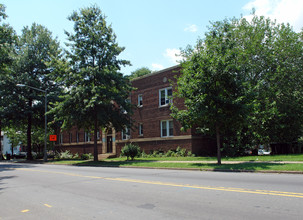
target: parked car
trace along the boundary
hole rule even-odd
[[[270,151],[266,151],[263,149],[259,149],[258,151],[258,155],[270,155],[271,152]]]

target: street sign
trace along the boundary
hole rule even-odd
[[[57,141],[57,135],[50,135],[49,138],[50,141],[55,141],[53,142]]]

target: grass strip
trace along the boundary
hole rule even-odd
[[[109,161],[101,161],[97,162],[91,161],[86,161],[68,160],[66,161],[55,161],[52,163],[59,164],[65,164],[81,166],[89,166],[112,167],[140,167],[163,168],[176,168],[185,169],[189,168],[190,169],[194,168],[204,170],[202,169],[211,170],[215,170],[238,171],[236,170],[243,171],[296,171],[303,172],[303,164],[299,164],[269,163],[256,163],[242,162],[238,164],[226,164],[218,165],[215,163],[173,163],[175,162],[169,163],[165,163],[150,161],[115,161],[117,162]]]
[[[251,156],[231,157],[222,157],[222,161],[303,161],[303,154],[292,154],[288,155],[271,155]],[[156,161],[215,161],[218,159],[215,157],[150,157],[146,158],[137,158],[137,160],[146,161],[151,161],[149,160]],[[108,159],[105,161],[125,161],[127,157],[119,157],[117,158]]]

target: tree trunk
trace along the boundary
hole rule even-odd
[[[31,111],[32,105],[32,101],[30,98],[29,102],[30,112],[29,110],[28,116],[27,133],[27,160],[33,160],[31,149],[31,136],[32,120],[32,115]]]
[[[221,153],[220,138],[220,132],[219,127],[220,126],[216,125],[216,132],[217,148],[217,161],[218,165],[221,165]]]
[[[94,129],[94,161],[98,161],[98,155],[97,140],[97,136],[98,126],[98,122],[97,115],[95,114]]]

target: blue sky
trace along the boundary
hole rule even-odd
[[[180,48],[184,48],[188,45],[194,45],[198,38],[203,38],[210,21],[215,21],[233,17],[248,16],[252,8],[256,8],[256,14],[261,15],[275,19],[279,22],[289,22],[297,32],[303,27],[303,0],[297,0],[191,0],[84,0],[3,0],[0,2],[6,6],[6,14],[10,17],[6,20],[20,35],[23,26],[29,26],[34,22],[41,24],[48,28],[58,39],[63,47],[65,41],[67,40],[63,30],[72,31],[73,23],[66,19],[73,11],[96,4],[100,7],[102,11],[107,17],[107,22],[111,24],[116,34],[119,45],[125,47],[125,51],[121,54],[121,58],[131,60],[132,66],[122,69],[122,73],[129,74],[136,69],[144,66],[154,70],[158,70],[172,66],[177,64],[175,54],[178,53]]]

